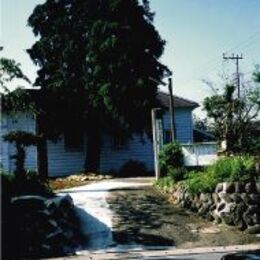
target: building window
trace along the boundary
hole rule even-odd
[[[64,134],[64,142],[65,150],[68,151],[82,151],[83,149],[83,136],[82,132],[73,130],[67,130]]]
[[[115,149],[122,149],[127,147],[127,138],[121,135],[117,135],[119,136],[113,136],[111,140],[112,144],[112,148]]]

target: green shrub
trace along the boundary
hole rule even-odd
[[[169,166],[168,169],[167,176],[175,182],[177,182],[183,180],[187,174],[187,170],[183,167],[177,168],[175,168],[171,166]]]
[[[25,148],[32,145],[37,145],[38,141],[39,143],[39,138],[35,135],[33,133],[22,131],[11,131],[3,136],[4,141],[6,141],[10,143],[14,143],[16,148],[16,154],[12,155],[11,158],[15,160],[15,175],[20,178],[25,178],[25,172],[24,163],[25,165],[26,152]]]
[[[7,173],[1,173],[0,178],[1,178],[2,194],[2,198],[8,200],[12,197],[16,196],[25,195],[37,195],[44,196],[48,197],[53,195],[53,194],[49,186],[45,183],[41,181],[40,181],[38,176],[35,172],[27,171],[25,175],[25,178],[21,179],[15,175]]]
[[[204,192],[213,192],[218,182],[211,171],[207,171],[209,172],[192,172],[187,179],[186,181],[185,179],[185,185],[188,189],[189,192],[193,194],[198,194]]]
[[[170,176],[166,176],[166,177],[161,178],[155,182],[155,185],[163,189],[172,187],[175,183],[171,177]]]
[[[189,191],[189,192],[197,194],[203,192],[213,192],[217,184],[221,182],[232,182],[237,181],[242,182],[246,182],[254,180],[257,178],[257,174],[255,166],[255,161],[253,157],[245,156],[238,156],[236,157],[227,157],[219,159],[216,163],[208,167],[202,172],[191,172],[188,176],[186,181],[185,179],[185,184]]]
[[[136,176],[143,176],[147,174],[147,170],[143,162],[142,162],[135,160],[130,160],[124,164],[120,169],[119,172],[119,176],[127,177]]]
[[[225,181],[248,181],[254,178],[254,177],[256,173],[255,165],[255,161],[253,157],[247,156],[238,156],[234,157],[228,157],[219,159],[211,168],[215,175],[220,181],[224,180]]]
[[[175,141],[175,142],[164,145],[162,149],[159,154],[159,163],[160,171],[162,176],[166,176],[167,173],[169,169],[175,168],[179,168],[183,167],[184,163],[184,156],[182,150],[182,148],[179,142]]]

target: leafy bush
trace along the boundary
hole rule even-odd
[[[53,194],[49,186],[45,183],[39,180],[38,175],[34,172],[27,171],[25,175],[25,178],[21,179],[15,175],[10,174],[8,173],[4,173],[2,172],[0,176],[1,180],[2,192],[2,198],[5,200],[9,200],[11,197],[23,195],[37,195],[44,196],[48,197],[53,195]]]
[[[138,176],[142,176],[147,174],[147,170],[144,164],[144,163],[141,162],[136,160],[130,160],[124,164],[120,169],[119,171],[119,175],[125,177]]]
[[[161,178],[154,184],[161,188],[168,188],[174,186],[176,183],[185,179],[188,173],[188,172],[185,167],[177,168],[169,167],[168,170],[167,176]]]
[[[181,168],[184,164],[184,156],[182,150],[182,148],[179,142],[175,141],[175,142],[164,145],[162,149],[159,154],[159,165],[161,173],[162,176],[166,176],[167,172],[172,169],[175,168]]]
[[[4,141],[6,141],[10,143],[14,143],[16,148],[16,154],[12,155],[10,159],[15,159],[15,167],[16,165],[15,173],[17,177],[24,178],[25,176],[25,171],[24,167],[26,155],[26,152],[25,147],[33,145],[37,145],[39,138],[35,135],[29,132],[21,131],[12,131],[7,134],[3,136]]]
[[[236,156],[238,157],[223,158],[219,159],[215,164],[210,167],[217,179],[221,180],[230,181],[247,181],[254,178],[255,174],[256,174],[255,163],[256,163],[253,157],[245,156],[240,156],[242,157]]]
[[[155,186],[156,185],[161,188],[164,189],[164,188],[168,188],[172,187],[175,183],[171,177],[170,176],[166,176],[166,177],[161,178],[155,182]]]
[[[167,177],[168,177],[175,182],[177,182],[183,180],[187,174],[187,172],[186,168],[182,167],[178,168],[175,168],[171,166],[167,168],[169,169],[168,170]]]
[[[208,172],[191,172],[189,176],[185,181],[185,185],[188,189],[190,193],[194,194],[198,194],[204,192],[213,192],[213,191],[218,183],[218,181],[215,177],[214,179],[214,174],[210,171],[206,171]]]
[[[254,180],[257,178],[257,174],[255,165],[256,163],[253,157],[245,156],[240,156],[242,157],[236,156],[238,157],[228,157],[219,159],[216,163],[206,168],[205,171],[199,172],[194,172],[190,173],[185,183],[188,189],[191,193],[212,192],[215,188],[218,183],[223,182],[235,182],[233,181],[245,182]]]

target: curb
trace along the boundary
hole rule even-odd
[[[100,259],[104,260],[109,259],[137,259],[149,257],[168,257],[196,255],[210,254],[229,253],[248,251],[260,250],[260,244],[251,244],[247,245],[237,245],[227,246],[207,247],[203,247],[188,249],[163,249],[165,250],[160,249],[156,250],[156,249],[149,250],[141,249],[131,249],[119,250],[117,249],[108,251],[104,250],[100,251],[81,251],[77,253],[77,256],[66,258],[60,258],[63,259],[69,259],[73,258],[78,259],[89,259],[96,260]]]

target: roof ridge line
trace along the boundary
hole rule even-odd
[[[189,102],[191,103],[199,106],[199,103],[186,98],[181,97],[177,95],[173,94],[173,96],[184,101]],[[164,94],[168,96],[171,95],[169,93],[161,91],[158,91],[158,94]]]

